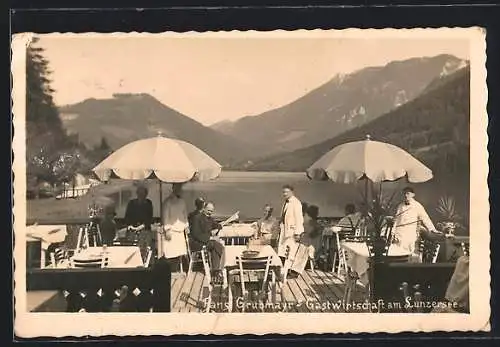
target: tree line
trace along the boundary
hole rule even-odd
[[[56,188],[65,183],[73,183],[76,173],[89,174],[94,166],[112,152],[105,138],[102,138],[101,143],[91,148],[87,148],[79,139],[78,134],[68,134],[65,130],[53,98],[54,90],[51,85],[49,62],[43,55],[44,50],[36,45],[38,39],[35,38],[27,49],[27,57],[26,74],[27,82],[26,105],[26,140],[27,185],[28,195],[38,195],[41,185],[48,185],[52,188]]]

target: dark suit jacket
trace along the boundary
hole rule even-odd
[[[193,220],[194,216],[201,214],[201,211],[197,210],[195,210],[191,212],[188,215],[188,223],[190,227],[193,223]]]
[[[211,231],[215,229],[221,229],[220,224],[216,222],[211,218],[202,213],[199,213],[192,216],[192,225],[190,225],[190,232],[189,236],[191,243],[191,247],[193,251],[197,251],[201,249],[203,245],[207,244],[210,239]]]
[[[153,216],[153,206],[151,200],[147,199],[142,203],[139,203],[138,199],[131,199],[128,204],[125,215],[125,223],[130,226],[137,226],[143,224],[148,231],[151,227]]]

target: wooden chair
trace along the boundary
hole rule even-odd
[[[203,258],[202,256],[203,250],[197,251],[191,251],[189,240],[187,233],[185,233],[186,244],[189,262],[188,265],[187,275],[191,274],[192,270],[194,264],[201,263],[203,264]],[[211,260],[209,256],[208,258],[208,263],[211,269]],[[182,266],[182,259],[181,261],[181,268]]]
[[[229,281],[230,285],[235,284],[240,284],[243,301],[243,306],[242,311],[245,312],[246,305],[250,297],[250,293],[249,289],[253,289],[257,286],[257,301],[264,304],[267,300],[267,296],[269,292],[269,286],[270,282],[274,281],[274,276],[270,275],[270,267],[273,256],[251,258],[247,258],[240,256],[236,256],[236,263],[237,269],[230,270],[229,273],[230,280]],[[264,311],[264,305],[262,305],[262,311]]]
[[[108,266],[109,260],[106,256],[101,258],[95,259],[76,259],[72,258],[70,261],[70,264],[72,268],[105,268]]]
[[[339,263],[337,269],[337,274],[339,277],[343,268],[347,276],[348,270],[348,264],[347,266],[348,257],[347,253],[341,246],[341,241],[346,242],[351,242],[366,243],[368,239],[366,236],[357,236],[350,233],[339,236],[339,233],[336,233],[336,241],[337,251],[339,255]],[[334,272],[334,267],[331,271]]]
[[[281,276],[283,285],[284,284],[286,284],[287,280],[287,276],[290,269],[293,263],[293,257],[291,253],[291,250],[289,246],[286,246],[285,249],[285,258],[283,266]]]
[[[356,289],[357,282],[359,278],[358,274],[357,273],[353,271],[348,267],[347,270],[344,283],[345,283],[343,299],[343,303],[346,305],[345,308],[347,313],[347,304],[351,303],[352,296]]]
[[[210,312],[210,310],[212,299],[213,285],[211,273],[211,269],[209,261],[210,258],[207,250],[206,246],[203,246],[202,250],[200,252],[204,269],[205,276],[204,277],[204,282],[203,287],[208,289],[208,299],[207,304],[205,310],[206,314]]]
[[[64,249],[60,248],[56,248],[53,250],[55,251],[50,253],[50,258],[52,267],[55,268],[66,258],[66,252]]]

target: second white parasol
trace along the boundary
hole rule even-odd
[[[365,199],[368,199],[368,181],[375,183],[390,181],[395,181],[404,177],[411,183],[421,183],[432,179],[433,175],[431,170],[410,154],[404,150],[394,145],[388,143],[371,140],[370,135],[367,135],[365,140],[345,143],[335,147],[320,158],[307,170],[307,176],[313,180],[330,180],[337,183],[350,184],[357,182],[358,180],[365,179]]]

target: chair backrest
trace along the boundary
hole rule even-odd
[[[422,261],[422,262],[427,263],[436,263],[439,253],[441,245],[437,242],[422,238],[419,241],[418,245],[418,249],[421,255]]]
[[[248,257],[236,256],[236,264],[239,268],[240,276],[243,290],[245,291],[245,285],[244,280],[245,276],[245,272],[254,271],[260,271],[264,270],[264,274],[262,286],[261,290],[264,290],[267,284],[272,257],[273,256],[255,257]]]
[[[211,275],[211,271],[210,267],[208,250],[207,250],[206,246],[203,246],[201,252],[201,256],[203,264],[205,274],[205,278],[209,286],[210,286],[212,282]]]
[[[72,259],[71,262],[71,267],[76,268],[104,268],[108,266],[109,260],[106,256],[102,258],[98,259]]]

